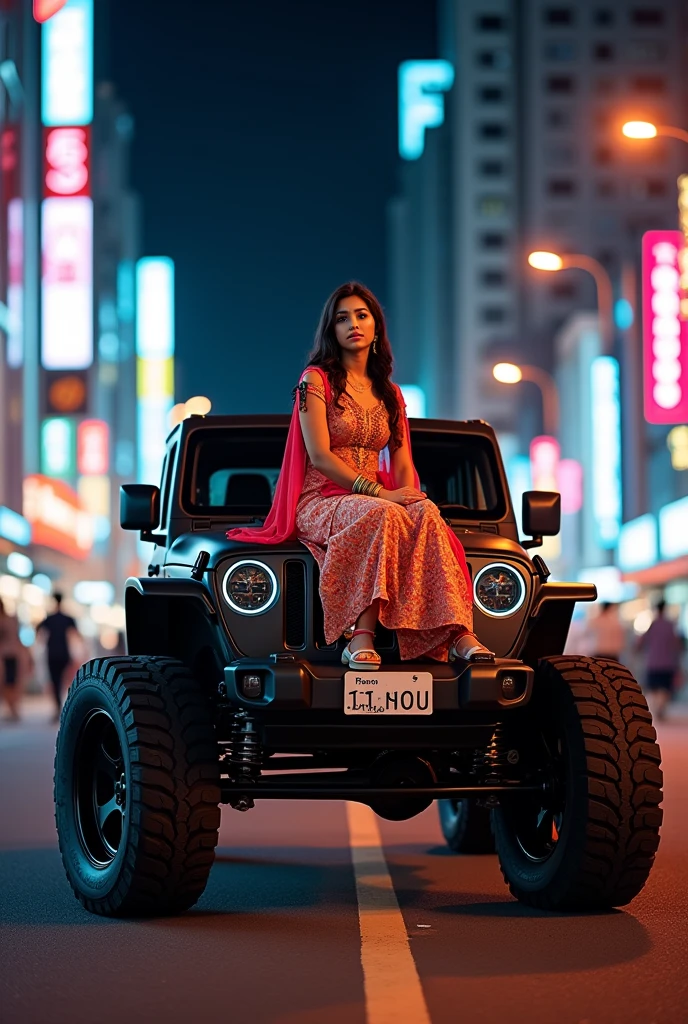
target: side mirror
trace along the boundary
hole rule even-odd
[[[555,536],[559,533],[561,524],[561,497],[558,492],[536,491],[528,491],[523,493],[522,504],[522,516],[523,532],[534,539],[523,542],[523,547],[530,548],[542,545],[542,537],[547,536]]]
[[[140,531],[144,534],[150,534],[159,523],[160,513],[160,491],[157,486],[145,484],[127,484],[120,487],[120,524],[123,529]],[[141,539],[149,540],[147,536]]]

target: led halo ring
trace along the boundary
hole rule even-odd
[[[243,615],[257,615],[265,612],[274,606],[279,596],[279,585],[274,571],[266,564],[256,559],[243,559],[231,565],[225,575],[222,584],[222,593],[228,605],[236,612]],[[242,608],[236,604],[229,594],[228,589],[228,581],[237,569],[246,565],[254,566],[265,572],[273,587],[272,594],[265,605],[255,609],[248,609]]]
[[[521,573],[512,564],[496,562],[498,563],[491,563],[483,567],[476,575],[473,582],[473,592],[475,602],[483,613],[489,616],[497,618],[501,618],[510,616],[516,613],[524,603],[526,595],[526,583]],[[506,569],[515,575],[519,581],[520,587],[520,595],[515,605],[511,608],[501,611],[495,611],[485,607],[479,598],[477,588],[482,577],[488,572],[491,572],[497,569]]]

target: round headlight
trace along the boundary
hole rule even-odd
[[[525,598],[526,590],[525,583],[522,575],[511,566],[501,563],[494,563],[482,568],[476,575],[474,582],[474,595],[476,603],[487,614],[493,616],[507,616],[516,612],[521,606]]]
[[[225,599],[231,608],[237,612],[248,615],[259,614],[268,610],[278,598],[278,586],[276,576],[272,569],[263,563],[247,560],[236,562],[223,579],[223,592]]]

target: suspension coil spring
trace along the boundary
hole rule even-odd
[[[234,774],[243,779],[253,779],[259,776],[263,760],[263,750],[255,726],[255,720],[245,711],[240,711],[235,714],[231,734],[231,744],[228,760]]]
[[[505,737],[505,731],[502,723],[498,723],[487,746],[481,751],[476,751],[473,767],[473,773],[480,777],[481,781],[488,783],[492,782],[496,783],[500,781],[508,770],[509,761],[506,759],[509,752]]]

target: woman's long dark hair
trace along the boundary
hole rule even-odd
[[[388,413],[392,449],[401,445],[400,409],[396,390],[391,381],[393,359],[384,316],[379,302],[370,290],[358,282],[348,282],[338,287],[330,296],[325,303],[315,335],[314,346],[309,356],[308,365],[321,367],[328,375],[335,401],[339,405],[340,398],[346,387],[346,371],[341,361],[341,349],[335,335],[335,315],[340,299],[358,296],[363,300],[373,316],[377,337],[375,353],[370,347],[367,364],[367,373],[373,383],[374,391],[383,401]]]

